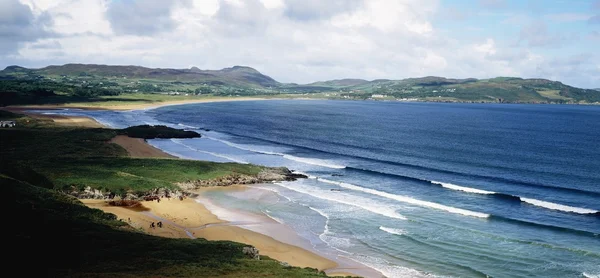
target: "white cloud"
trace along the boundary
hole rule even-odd
[[[484,78],[497,76],[552,77],[568,80],[590,86],[590,78],[582,77],[578,79],[566,66],[540,70],[549,65],[551,58],[547,58],[540,49],[561,36],[547,30],[545,24],[534,25],[524,28],[523,43],[515,45],[513,40],[508,41],[492,36],[463,41],[453,37],[435,20],[445,14],[437,0],[244,0],[189,0],[157,1],[155,7],[146,10],[132,9],[134,21],[117,22],[108,15],[115,2],[108,0],[19,0],[29,7],[34,18],[51,17],[51,21],[42,27],[55,35],[26,40],[19,44],[17,55],[5,56],[5,63],[19,63],[32,66],[68,63],[134,64],[143,66],[180,68],[194,66],[206,69],[215,69],[237,65],[251,66],[282,82],[310,83],[314,81],[349,77],[371,79],[385,78],[396,79],[432,75],[461,78],[471,77]],[[527,16],[517,16],[508,21],[514,25],[532,21]],[[600,73],[595,67],[585,66],[586,76]],[[483,1],[490,5],[500,5],[502,1]],[[571,19],[576,17],[567,15],[556,18]],[[590,57],[592,61],[598,64],[598,57]]]

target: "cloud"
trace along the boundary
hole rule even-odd
[[[26,66],[40,67],[50,64],[79,63],[126,64],[167,68],[188,68],[194,65],[204,69],[216,69],[238,65],[251,66],[281,82],[309,83],[314,81],[352,77],[370,79],[388,78],[393,79],[433,75],[462,78],[468,77],[485,78],[500,76],[545,77],[564,80],[583,86],[591,84],[593,74],[600,76],[599,70],[583,62],[577,67],[585,72],[582,76],[568,72],[567,58],[584,50],[589,51],[599,34],[585,30],[585,40],[566,33],[557,33],[553,20],[571,20],[579,17],[565,14],[547,17],[521,12],[502,12],[515,15],[502,26],[502,35],[484,25],[470,25],[481,13],[478,6],[464,13],[456,6],[441,7],[438,0],[343,0],[321,1],[276,0],[180,0],[151,2],[138,0],[36,0],[4,1],[0,0],[0,59],[0,67],[15,63]],[[488,7],[507,8],[505,1],[481,1]],[[450,25],[458,26],[456,31],[437,20],[445,18],[459,19]],[[589,56],[589,64],[600,64],[597,56]],[[576,49],[565,47],[558,54],[551,48],[574,45]],[[475,28],[482,28],[492,32],[469,32]],[[466,13],[471,16],[468,21],[460,21]],[[551,68],[553,58],[557,69]]]
[[[582,13],[559,13],[557,14],[550,14],[545,16],[546,19],[559,23],[571,22],[582,21],[587,21],[591,16],[590,14]]]
[[[552,33],[548,30],[548,26],[545,22],[541,21],[535,21],[523,27],[522,28],[519,34],[519,43],[524,42],[531,47],[557,47],[561,46],[567,42],[571,42],[578,37],[575,36],[556,33]]]
[[[173,1],[153,0],[123,0],[119,1],[111,1],[107,8],[106,15],[114,32],[118,34],[137,35],[147,36],[166,31],[172,30],[176,25],[170,15],[171,9],[174,3]]]
[[[285,2],[285,15],[290,18],[297,20],[318,20],[327,19],[337,14],[355,10],[362,6],[362,1],[358,0],[329,0],[325,1],[319,0],[291,0]]]
[[[51,18],[46,14],[35,17],[30,7],[15,0],[5,0],[0,2],[0,55],[5,54],[14,54],[22,43],[30,41],[34,41],[38,39],[50,35],[44,28],[44,25],[51,22]]]

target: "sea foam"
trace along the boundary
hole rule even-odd
[[[398,235],[403,235],[407,233],[407,232],[401,229],[391,228],[380,226],[379,229],[388,233]]]
[[[334,184],[344,188],[356,191],[359,191],[375,195],[405,203],[432,208],[458,214],[482,218],[487,218],[490,216],[489,214],[472,211],[464,209],[456,208],[432,202],[420,200],[405,196],[398,195],[380,191],[374,189],[366,188],[347,183],[342,182],[338,182],[320,178],[317,180],[324,182]]]
[[[312,196],[320,199],[327,200],[351,206],[358,207],[371,212],[377,214],[391,218],[403,220],[406,220],[407,218],[398,213],[394,209],[384,205],[379,205],[368,199],[362,198],[358,196],[354,196],[347,194],[326,192],[308,187],[291,186],[291,183],[274,183],[280,186],[294,191]]]
[[[280,156],[286,159],[307,164],[329,168],[336,169],[343,169],[347,167],[343,165],[340,165],[334,161],[314,158],[309,158],[296,156],[284,153],[278,152],[274,152],[265,150],[261,150],[233,143],[226,140],[221,139],[209,136],[204,136],[204,138],[220,142],[232,147],[242,150],[262,154]]]
[[[598,213],[598,211],[590,209],[576,207],[568,206],[540,200],[520,197],[520,200],[526,203],[545,208],[555,210],[578,213],[583,214],[593,214]]]
[[[435,181],[431,181],[432,184],[437,184],[442,186],[442,187],[454,190],[462,191],[471,193],[482,194],[495,194],[496,192],[489,191],[483,190],[467,187],[460,186],[448,183],[439,182]]]
[[[596,210],[576,207],[559,204],[546,201],[539,200],[531,198],[527,198],[513,195],[484,190],[461,186],[453,184],[434,181],[431,181],[432,184],[436,184],[448,189],[466,192],[470,193],[490,195],[496,195],[500,196],[502,195],[517,199],[523,202],[540,207],[553,210],[583,214],[595,214],[599,212]]]
[[[191,150],[196,152],[208,154],[217,157],[226,159],[235,162],[243,164],[248,164],[248,162],[232,157],[217,153],[206,151],[201,150],[185,144],[178,139],[171,139],[171,141],[175,143],[183,146]]]

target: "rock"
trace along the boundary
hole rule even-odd
[[[295,180],[299,178],[307,178],[307,176],[302,174],[295,173],[284,167],[277,168],[265,168],[258,174],[258,178],[263,182],[280,181],[291,181]]]
[[[246,247],[243,247],[243,249],[242,251],[244,255],[248,256],[248,257],[256,260],[260,260],[259,250],[254,247],[250,246]]]
[[[289,263],[281,261],[282,262],[279,262],[280,265],[287,268],[287,267],[291,267]]]

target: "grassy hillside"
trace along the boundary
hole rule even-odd
[[[5,215],[12,228],[7,228],[9,244],[15,247],[9,256],[8,263],[16,265],[29,264],[29,267],[15,269],[19,276],[56,277],[325,277],[325,275],[309,268],[282,267],[279,263],[264,256],[258,261],[243,257],[242,248],[246,245],[227,241],[208,241],[201,239],[173,239],[151,236],[137,232],[123,222],[117,220],[114,215],[86,207],[74,198],[55,191],[40,187],[0,174],[0,185],[12,195],[8,202],[9,214]]]
[[[130,192],[138,194],[157,187],[174,188],[173,183],[191,180],[203,180],[236,174],[255,175],[263,168],[254,165],[227,163],[217,163],[201,161],[165,159],[136,159],[127,157],[126,151],[119,146],[107,142],[122,131],[109,129],[91,129],[58,127],[36,121],[20,119],[17,125],[21,128],[0,129],[0,157],[0,173],[25,181],[44,186],[51,184],[53,189],[64,190],[76,189],[80,190],[87,186],[119,194]]]
[[[137,101],[144,102],[150,99],[213,97],[262,96],[308,95],[308,97],[338,99],[374,99],[464,102],[546,103],[600,103],[600,94],[598,90],[576,88],[559,82],[543,79],[525,79],[514,77],[500,77],[489,79],[455,79],[431,76],[398,80],[381,79],[370,81],[359,79],[342,79],[316,82],[308,84],[280,83],[250,67],[236,66],[219,70],[202,70],[195,67],[188,69],[155,69],[136,66],[120,66],[73,64],[59,66],[50,66],[39,69],[31,69],[15,66],[10,66],[0,72],[0,106],[17,104],[72,103],[105,103],[109,101],[116,103]]]
[[[28,265],[28,267],[15,269],[19,276],[31,277],[325,277],[324,273],[308,268],[283,267],[278,262],[262,256],[260,261],[249,259],[242,254],[244,244],[222,241],[208,241],[201,239],[169,239],[142,234],[110,214],[86,207],[73,197],[61,193],[60,189],[85,186],[110,189],[114,192],[141,191],[158,187],[171,187],[173,182],[191,179],[209,179],[237,173],[251,175],[256,174],[261,168],[257,166],[228,163],[217,163],[170,159],[135,159],[127,157],[124,148],[106,142],[120,131],[99,129],[67,128],[53,125],[50,121],[37,120],[8,112],[1,112],[0,117],[18,120],[18,127],[0,129],[0,185],[9,194],[7,212],[4,216],[10,226],[4,231],[8,233],[7,240],[11,247],[8,265]]]

